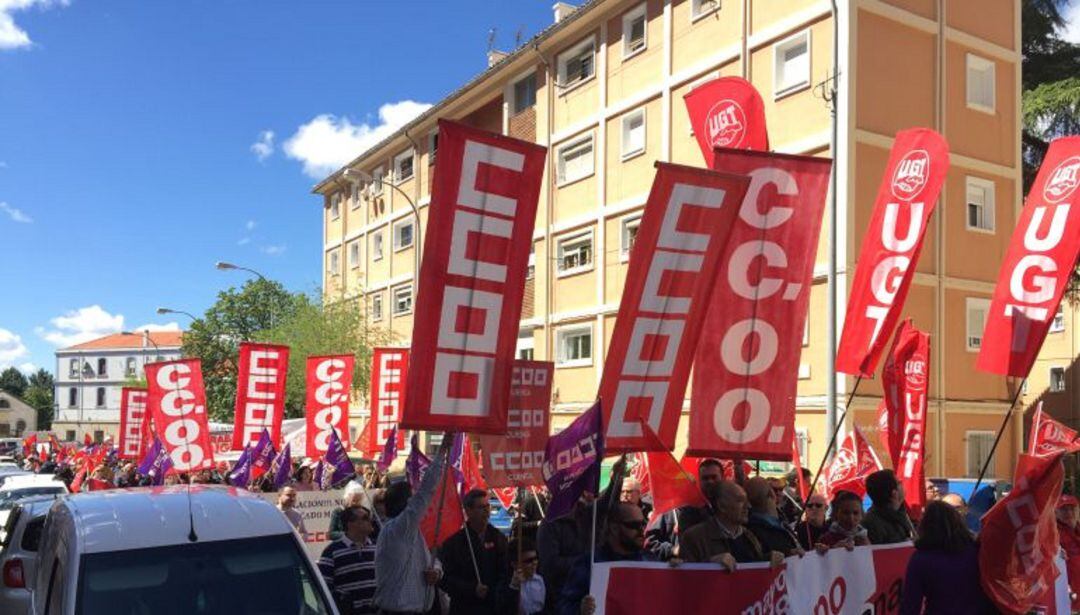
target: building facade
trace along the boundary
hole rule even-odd
[[[144,369],[145,363],[179,359],[182,332],[164,331],[165,332],[118,333],[59,350],[56,354],[57,363],[55,385],[56,416],[51,429],[64,441],[82,440],[87,433],[98,443],[109,437],[116,439],[119,431],[121,388],[145,379]]]
[[[834,24],[830,1],[817,0],[593,0],[579,7],[555,4],[555,23],[406,126],[319,183],[314,190],[322,199],[325,299],[360,301],[372,324],[389,329],[403,346],[410,340],[416,249],[425,221],[437,151],[436,118],[445,117],[549,147],[518,344],[519,356],[556,361],[552,422],[560,429],[594,400],[624,283],[628,258],[653,175],[654,160],[703,166],[682,97],[697,84],[720,75],[737,75],[750,80],[763,95],[771,145],[778,152],[830,157],[831,103],[823,99],[837,63],[837,184],[838,322],[844,317],[846,292],[895,132],[919,125],[939,130],[951,144],[951,168],[925,242],[904,313],[932,335],[931,395],[927,434],[928,475],[971,476],[990,451],[984,433],[996,430],[1009,403],[1012,382],[974,370],[984,316],[1021,202],[1020,113],[1020,0],[841,0]],[[797,427],[805,462],[816,466],[826,448],[828,217],[820,240],[800,368]],[[862,381],[846,421],[874,432],[881,383]],[[1013,420],[989,474],[1008,477],[1022,436],[1021,421]],[[837,378],[840,407],[856,382],[840,374]],[[688,419],[682,417],[677,450],[685,446]]]
[[[21,437],[26,433],[36,431],[37,427],[37,414],[36,409],[10,393],[0,390],[0,438],[15,437]]]
[[[1043,346],[1033,366],[1023,393],[1023,408],[1032,409],[1039,403],[1043,403],[1043,409],[1057,420],[1074,429],[1080,429],[1080,302],[1071,303],[1067,297],[1062,303],[1052,323]],[[1026,423],[1030,425],[1030,412]]]

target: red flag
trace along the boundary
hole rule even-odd
[[[481,472],[477,458],[474,452],[468,434],[464,438],[461,465],[461,470],[463,477],[463,481],[461,491],[463,494],[472,489],[481,489],[487,491],[488,486]]]
[[[825,479],[826,491],[830,499],[840,490],[852,491],[861,497],[866,495],[865,482],[866,477],[874,472],[882,469],[880,462],[873,450],[857,426],[853,426],[853,430],[849,433],[838,450],[826,473]]]
[[[262,344],[242,342],[239,349],[237,382],[232,443],[232,450],[242,450],[245,446],[257,444],[264,429],[271,433],[271,441],[275,447],[281,447],[281,427],[284,413],[285,393],[289,354],[289,346]]]
[[[502,487],[520,486],[527,487],[544,485],[542,467],[549,431],[549,418],[554,367],[553,362],[514,360],[508,416],[508,432],[503,436],[477,436],[482,452],[485,474],[491,486]]]
[[[148,405],[150,414],[172,461],[174,471],[179,473],[214,468],[214,455],[210,440],[206,408],[206,400],[200,360],[194,359],[172,361],[149,363],[145,367],[148,384]]]
[[[928,223],[934,209],[949,166],[948,145],[939,134],[930,129],[918,128],[903,131],[897,134],[875,203],[872,217],[862,243],[836,359],[836,370],[855,375],[872,376],[903,307],[916,267]]]
[[[141,460],[143,439],[142,440],[143,424],[147,419],[147,389],[143,388],[122,387],[121,392],[120,425],[120,433],[118,451],[118,456],[123,459],[130,459]]]
[[[442,480],[436,487],[434,496],[420,525],[421,533],[428,547],[433,548],[440,545],[448,538],[460,529],[464,523],[465,519],[453,475],[453,468],[448,465],[444,469]],[[441,498],[441,518],[439,518],[440,500]]]
[[[93,441],[90,434],[86,433],[85,435],[84,433],[84,440],[83,438],[84,447],[90,447],[93,443]],[[36,433],[34,437],[36,441]]]
[[[980,370],[1017,377],[1026,377],[1043,343],[1080,253],[1080,194],[1075,190],[1080,183],[1080,135],[1052,140],[1016,226],[1011,244],[1004,260],[986,321],[976,366]]]
[[[765,151],[769,149],[767,130],[763,101],[759,93],[750,82],[739,77],[730,76],[717,78],[693,88],[684,98],[693,132],[702,151],[707,167],[713,167],[716,148],[746,149]]]
[[[37,433],[33,433],[23,439],[23,453],[24,457],[29,457],[36,448],[37,437]]]
[[[77,493],[81,492],[82,486],[87,476],[88,473],[84,466],[84,469],[77,471],[72,481],[69,486],[69,490],[73,493]]]
[[[409,350],[398,348],[374,348],[373,353],[373,361],[370,381],[371,387],[371,410],[372,418],[366,427],[369,431],[366,448],[362,449],[367,457],[375,458],[385,449],[387,439],[400,422],[405,394],[405,386],[409,363]],[[404,448],[405,430],[397,429],[397,450]]]
[[[540,189],[546,163],[546,147],[446,121],[439,120],[439,154],[435,172],[415,312],[405,406],[401,424],[404,428],[502,434],[507,432],[507,406],[525,282]]]
[[[1069,428],[1045,414],[1042,409],[1042,402],[1039,401],[1032,419],[1031,438],[1028,454],[1038,457],[1050,457],[1060,454],[1066,454],[1080,451],[1080,442],[1077,431]]]
[[[518,487],[503,487],[493,488],[492,490],[498,500],[505,510],[509,510],[513,503],[513,501],[516,496]]]
[[[1053,584],[1055,577],[1054,557],[1060,547],[1055,515],[1055,505],[1061,493],[1064,474],[1060,453],[1046,457],[1021,454],[1017,464],[1013,489],[983,516],[980,536],[979,565],[982,588],[999,608],[1008,612],[1026,613]]]
[[[349,355],[315,356],[308,357],[306,363],[306,455],[313,459],[322,459],[329,448],[332,434],[336,433],[346,451],[351,441],[348,423],[349,400],[352,387],[355,356]]]
[[[723,251],[749,183],[748,178],[657,162],[657,170],[631,256],[624,289],[599,388],[599,396],[603,401],[606,453],[634,451],[657,445],[661,451],[673,449],[693,357]],[[659,438],[650,438],[643,432],[652,430]]]
[[[902,433],[899,425],[900,415],[890,416],[884,399],[879,403],[877,411],[878,431],[878,441],[892,460],[895,456],[894,451],[899,451],[899,434]],[[897,434],[896,438],[896,442],[893,441],[894,434]]]
[[[792,460],[797,478],[797,483],[801,501],[805,503],[808,497],[808,487],[805,482],[802,469],[801,458],[798,448],[797,440],[792,439]]]
[[[89,491],[93,491],[110,490],[115,488],[115,485],[107,481],[99,479],[93,478],[89,478]]]
[[[702,507],[707,505],[707,501],[703,494],[694,476],[685,471],[678,461],[668,450],[662,450],[646,452],[647,464],[653,498],[653,509],[650,521],[669,511],[685,505]],[[659,438],[647,429],[646,436],[655,441]],[[660,447],[654,445],[650,448],[655,450]]]
[[[889,425],[889,452],[894,470],[904,489],[906,503],[912,511],[919,511],[925,504],[925,433],[930,370],[930,334],[917,330],[909,319],[901,323],[882,371],[882,382],[884,390],[884,402]]]
[[[648,465],[647,453],[642,452],[638,452],[631,455],[632,463],[629,472],[629,476],[637,482],[640,488],[640,493],[643,498],[651,494],[651,478]]]
[[[811,283],[831,163],[829,159],[719,149],[714,169],[749,176],[753,179],[719,263],[722,263],[694,361],[694,375],[690,409],[689,454],[749,459],[789,460],[794,429],[797,377]]]
[[[368,427],[372,419],[369,419],[362,424],[359,430],[357,439],[355,441],[352,445],[352,449],[366,455],[366,451],[369,449],[370,435],[370,431]]]

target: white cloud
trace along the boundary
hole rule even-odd
[[[32,218],[19,209],[12,206],[6,202],[0,201],[0,210],[7,214],[11,219],[13,221],[19,223],[31,223],[33,222]]]
[[[52,318],[50,322],[54,328],[50,329],[39,327],[35,330],[43,339],[59,347],[65,347],[74,345],[123,330],[124,316],[119,314],[115,315],[110,314],[98,305],[94,305],[67,312],[62,316]]]
[[[248,244],[252,241],[250,237],[242,237],[237,243],[238,246],[243,246]]]
[[[149,323],[138,326],[131,329],[132,332],[139,332],[148,331],[152,332],[169,331],[181,331],[181,328],[178,322],[174,321],[162,324]]]
[[[24,362],[17,366],[19,370],[28,376],[39,370],[38,366],[31,362]]]
[[[432,106],[427,103],[406,100],[382,105],[378,112],[378,122],[373,124],[364,122],[355,124],[348,118],[325,114],[319,115],[299,128],[282,146],[288,157],[302,162],[304,173],[315,179],[321,179],[341,167],[393,133]]]
[[[275,132],[266,130],[259,133],[257,141],[250,146],[250,150],[254,153],[259,162],[263,162],[267,158],[273,154],[275,150],[274,144]]]
[[[273,256],[283,254],[286,250],[286,246],[282,244],[277,245],[272,245],[262,246],[259,250],[265,254]]]
[[[22,341],[20,336],[7,329],[0,328],[0,366],[5,368],[11,365],[15,361],[28,355],[29,351]]]
[[[256,226],[256,224],[257,224],[255,220],[248,220],[245,225],[245,229],[249,231],[253,230]]]
[[[32,42],[28,33],[15,23],[13,14],[20,11],[25,11],[34,7],[44,10],[57,6],[67,6],[71,0],[0,0],[0,50],[18,49],[30,46]]]
[[[8,163],[5,161],[0,161],[0,168],[8,168]]]
[[[1062,38],[1074,44],[1080,44],[1080,3],[1074,2],[1066,7],[1063,13],[1063,16],[1067,23],[1065,27],[1059,32]]]

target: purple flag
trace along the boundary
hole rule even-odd
[[[147,450],[137,469],[140,474],[148,476],[152,466],[162,447],[160,440],[156,437],[155,437],[152,444]]]
[[[271,437],[269,431],[264,429],[259,439],[252,451],[251,458],[251,480],[258,480],[261,476],[267,472],[275,455],[275,447],[271,441]]]
[[[171,458],[159,439],[155,437],[154,441],[138,468],[140,474],[150,477],[152,486],[159,486],[164,484],[164,478],[167,473],[173,466]]]
[[[397,455],[397,425],[393,426],[378,460],[376,466],[379,471],[384,472],[390,467]]]
[[[349,458],[343,444],[337,434],[337,430],[331,430],[327,451],[323,458],[323,463],[332,468],[332,473],[329,479],[329,485],[335,485],[344,482],[352,477],[354,473],[354,468],[352,462]]]
[[[275,456],[270,466],[269,472],[271,473],[275,490],[280,490],[289,482],[292,470],[291,449],[291,445],[287,443],[281,452]]]
[[[250,445],[245,445],[240,456],[237,460],[228,476],[229,484],[236,486],[247,487],[250,482],[252,465],[252,454]]]
[[[569,513],[584,491],[598,492],[603,455],[602,416],[600,401],[580,416],[564,430],[549,438],[545,452],[545,459],[542,467],[544,478],[552,497],[544,520],[552,520]]]
[[[431,463],[430,459],[420,451],[418,444],[418,435],[414,433],[410,441],[410,453],[406,460],[406,476],[413,491],[417,490],[422,479],[423,475],[427,468]]]

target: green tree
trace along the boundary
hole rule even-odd
[[[1032,184],[1052,139],[1063,135],[1080,134],[1080,47],[1061,38],[1060,33],[1067,24],[1062,11],[1075,0],[1024,0],[1022,8],[1022,45],[1023,61],[1022,74],[1023,90],[1022,99],[1023,125],[1022,137],[1025,194]],[[1080,268],[1074,270],[1067,295],[1071,301],[1080,300]]]
[[[22,400],[36,409],[38,430],[47,430],[51,428],[51,424],[54,418],[54,412],[55,404],[54,399],[55,385],[53,375],[42,368],[28,377],[28,386]]]
[[[219,293],[216,301],[200,318],[193,321],[182,339],[182,355],[201,359],[209,414],[212,420],[231,422],[234,410],[236,385],[237,355],[240,342],[254,340],[259,332],[272,328],[276,324],[290,320],[296,308],[300,296],[289,292],[280,283],[261,279],[246,281],[240,289],[230,288]]]
[[[0,390],[3,390],[21,399],[23,396],[28,386],[28,381],[25,375],[15,367],[10,367],[0,372]]]

